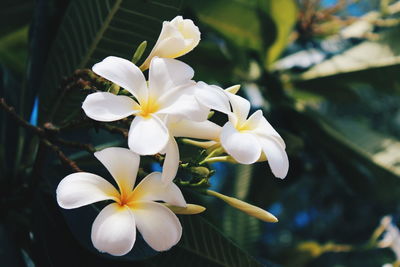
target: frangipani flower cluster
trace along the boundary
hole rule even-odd
[[[185,137],[187,142],[207,149],[208,155],[199,165],[217,161],[225,161],[246,164],[267,160],[274,175],[282,179],[286,176],[289,165],[284,141],[268,122],[259,109],[249,117],[250,102],[237,95],[240,86],[233,86],[225,90],[217,86],[194,81],[194,70],[188,65],[178,60],[174,59],[191,51],[200,42],[200,32],[192,21],[179,16],[169,22],[164,22],[158,41],[140,68],[130,61],[119,57],[109,56],[92,67],[94,73],[125,89],[131,95],[120,95],[109,92],[96,92],[87,96],[82,106],[85,113],[91,119],[102,122],[112,122],[133,116],[128,135],[128,148],[108,148],[95,153],[95,157],[106,167],[118,185],[118,189],[114,188],[109,182],[95,174],[80,172],[69,175],[60,182],[57,191],[57,199],[60,206],[67,209],[75,208],[104,200],[114,201],[101,211],[92,226],[92,241],[97,250],[115,255],[123,255],[130,251],[134,245],[137,227],[144,239],[154,250],[161,251],[169,249],[179,241],[182,233],[181,225],[172,211],[179,212],[175,207],[186,209],[187,205],[179,188],[172,182],[176,177],[180,162],[179,148],[175,137]],[[134,188],[141,155],[165,154],[162,173],[150,173]],[[209,194],[219,198],[229,204],[251,215],[266,221],[277,222],[276,218],[267,212],[242,201],[208,190]],[[227,114],[228,121],[221,127],[208,119],[211,110]],[[188,138],[203,139],[203,143]],[[148,69],[148,80],[143,72]],[[183,212],[188,214],[197,212]]]
[[[398,227],[394,224],[392,216],[384,216],[381,220],[380,226],[382,229],[384,233],[382,238],[377,244],[378,247],[383,248],[390,248],[393,252],[395,254],[396,260],[396,264],[400,264],[400,231]],[[384,265],[385,266],[393,266],[393,265],[389,263]]]

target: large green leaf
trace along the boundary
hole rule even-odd
[[[28,38],[28,25],[18,29],[6,35],[5,35],[0,38],[0,64],[3,64],[21,76],[24,72],[27,58]]]
[[[218,32],[225,38],[239,47],[249,49],[255,50],[261,54],[262,59],[267,67],[275,60],[277,59],[286,46],[289,35],[297,19],[297,7],[294,0],[287,0],[283,1],[279,0],[260,1],[256,0],[249,1],[237,0],[232,1],[226,0],[220,0],[218,1],[193,1],[193,5],[201,22],[209,26]]]
[[[266,57],[265,64],[266,68],[269,68],[272,63],[278,58],[285,48],[288,42],[289,36],[297,20],[297,6],[295,0],[271,0],[269,1],[261,1],[262,7],[266,13],[270,14],[269,15],[275,23],[276,27],[276,38],[272,45],[268,49]]]
[[[381,90],[385,90],[396,87],[399,82],[400,60],[400,49],[399,45],[400,39],[400,27],[396,27],[380,34],[379,39],[375,41],[369,40],[363,42],[313,67],[309,70],[294,78],[298,87],[324,94],[356,83],[368,83]]]
[[[224,211],[223,228],[224,232],[242,247],[249,251],[253,249],[262,234],[262,222],[259,220],[229,206],[227,206]],[[253,170],[253,165],[240,165],[236,167],[233,191],[232,195],[242,200],[246,200],[251,186]]]
[[[299,130],[304,131],[308,138],[309,138],[330,156],[332,161],[343,174],[347,178],[347,182],[352,191],[374,201],[382,203],[387,203],[400,193],[400,184],[398,164],[399,159],[396,155],[396,148],[399,147],[399,142],[393,139],[382,138],[379,134],[370,131],[366,133],[366,129],[359,126],[353,122],[350,127],[342,122],[336,125],[328,122],[327,118],[310,109],[299,110],[297,111],[290,109],[285,111],[285,114],[294,118],[293,123]]]
[[[143,40],[147,40],[150,48],[154,44],[161,29],[162,21],[171,19],[178,13],[182,0],[169,0],[165,1],[155,0],[146,1],[140,0],[121,0],[113,1],[109,0],[87,1],[72,0],[69,5],[48,58],[43,78],[42,86],[40,90],[41,106],[40,118],[42,122],[51,119],[58,123],[62,122],[63,118],[74,111],[61,108],[57,113],[50,112],[55,100],[60,93],[57,89],[63,76],[70,76],[75,69],[89,67],[108,56],[112,55],[130,59],[135,49]]]
[[[359,121],[340,118],[333,121],[334,124],[341,133],[359,150],[368,157],[369,157],[371,161],[385,169],[400,177],[400,142],[394,138],[375,131]]]
[[[225,38],[240,47],[253,49],[258,51],[262,50],[263,43],[262,34],[262,27],[258,15],[258,5],[257,1],[227,0],[221,0],[217,1],[209,0],[203,1],[192,1],[193,6],[201,22],[209,26],[221,34]]]
[[[262,266],[262,265],[227,238],[216,228],[200,216],[181,216],[180,220],[181,220],[183,231],[182,239],[178,245],[179,248],[185,251],[185,254],[188,254],[187,258],[193,257],[201,259],[204,262],[208,262],[207,266],[216,266],[239,267],[248,266]],[[190,262],[195,265],[184,264],[178,266],[206,266],[197,264],[195,260]]]

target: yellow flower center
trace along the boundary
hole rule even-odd
[[[116,198],[116,201],[121,207],[126,206],[133,208],[135,200],[135,198],[133,192],[134,191],[127,192],[123,190],[122,191]]]
[[[159,105],[156,100],[149,97],[148,101],[147,102],[142,104],[141,107],[141,112],[137,115],[144,117],[144,118],[148,117],[152,114],[158,111],[159,109]]]
[[[247,131],[251,131],[252,130],[252,126],[251,128],[250,126],[247,122],[247,120],[244,122],[239,124],[239,123],[237,124],[235,128],[240,132],[242,132],[242,133]]]

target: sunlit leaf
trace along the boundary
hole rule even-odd
[[[365,41],[337,55],[318,64],[294,79],[298,86],[308,90],[312,90],[323,94],[327,91],[343,88],[345,84],[364,83],[372,84],[377,88],[384,90],[393,90],[399,81],[400,61],[400,49],[398,45],[400,41],[400,27],[396,27],[387,31],[381,33],[378,40],[374,41],[371,40]]]
[[[263,9],[272,19],[275,23],[276,27],[276,38],[272,45],[268,49],[266,57],[265,65],[267,68],[278,58],[285,48],[289,40],[289,36],[292,31],[295,24],[297,20],[297,6],[294,0],[272,0],[268,1],[261,1],[261,5]]]

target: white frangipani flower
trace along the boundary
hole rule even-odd
[[[114,201],[103,209],[96,218],[92,226],[91,238],[94,246],[100,251],[118,256],[126,254],[133,248],[136,238],[136,226],[144,239],[154,250],[161,251],[168,250],[180,240],[182,232],[181,224],[173,212],[162,204],[154,201],[162,201],[174,206],[185,207],[186,203],[179,188],[173,183],[166,185],[161,181],[161,173],[153,172],[147,176],[134,188],[135,182],[140,160],[139,156],[128,149],[115,147],[111,147],[95,153],[96,158],[106,167],[118,185],[118,191],[113,185],[103,178],[95,174],[80,172],[66,176],[59,184],[57,190],[57,201],[62,208],[69,209],[76,208],[104,200],[110,200]]]
[[[149,72],[149,80],[147,85],[144,75],[138,67],[129,61],[118,57],[108,57],[101,62],[93,65],[93,71],[97,74],[126,89],[135,97],[137,101],[127,96],[117,95],[106,92],[99,92],[88,95],[82,106],[87,116],[95,120],[107,122],[118,120],[132,115],[136,116],[132,122],[129,132],[128,143],[130,149],[141,155],[152,155],[160,152],[165,149],[171,137],[164,121],[166,115],[198,121],[205,121],[209,111],[204,105],[200,105],[192,93],[195,82],[191,80],[194,74],[193,69],[185,63],[172,59],[153,58]]]
[[[289,164],[287,155],[285,151],[285,144],[283,140],[280,136],[264,117],[261,110],[256,111],[248,118],[250,107],[249,101],[239,96],[233,94],[226,90],[228,96],[232,107],[232,112],[228,114],[229,120],[223,127],[221,132],[220,139],[221,144],[225,151],[230,155],[238,162],[244,164],[251,164],[266,157],[270,167],[274,175],[279,178],[283,178],[287,175]]]
[[[118,120],[132,115],[136,116],[131,125],[128,137],[128,145],[131,150],[141,155],[150,155],[158,153],[166,154],[162,176],[164,182],[171,182],[175,176],[179,166],[179,151],[174,136],[180,136],[170,132],[169,122],[186,121],[185,127],[192,121],[201,122],[197,127],[188,127],[184,130],[189,136],[198,135],[199,129],[204,134],[207,130],[206,126],[210,126],[211,122],[206,122],[210,109],[226,112],[229,107],[229,100],[221,88],[200,82],[196,83],[190,79],[195,75],[193,69],[184,63],[173,59],[163,59],[156,57],[152,60],[149,72],[149,79],[148,86],[141,71],[130,61],[116,57],[109,57],[93,66],[93,71],[99,75],[126,89],[135,97],[137,101],[127,96],[116,95],[106,92],[99,92],[89,95],[85,100],[82,107],[87,116],[95,120],[108,122]],[[183,127],[184,122],[179,124]]]
[[[381,220],[381,225],[384,229],[384,231],[383,238],[378,242],[377,246],[381,248],[385,248],[387,247],[391,248],[394,253],[396,257],[396,261],[400,261],[400,231],[398,227],[393,223],[393,219],[392,216],[384,216]]]
[[[148,68],[153,57],[157,56],[164,58],[174,58],[179,57],[189,52],[195,48],[198,44],[200,40],[200,32],[197,26],[189,19],[183,19],[182,16],[176,16],[173,20],[169,21],[164,21],[161,32],[157,41],[155,45],[149,55],[140,68],[144,70]]]

